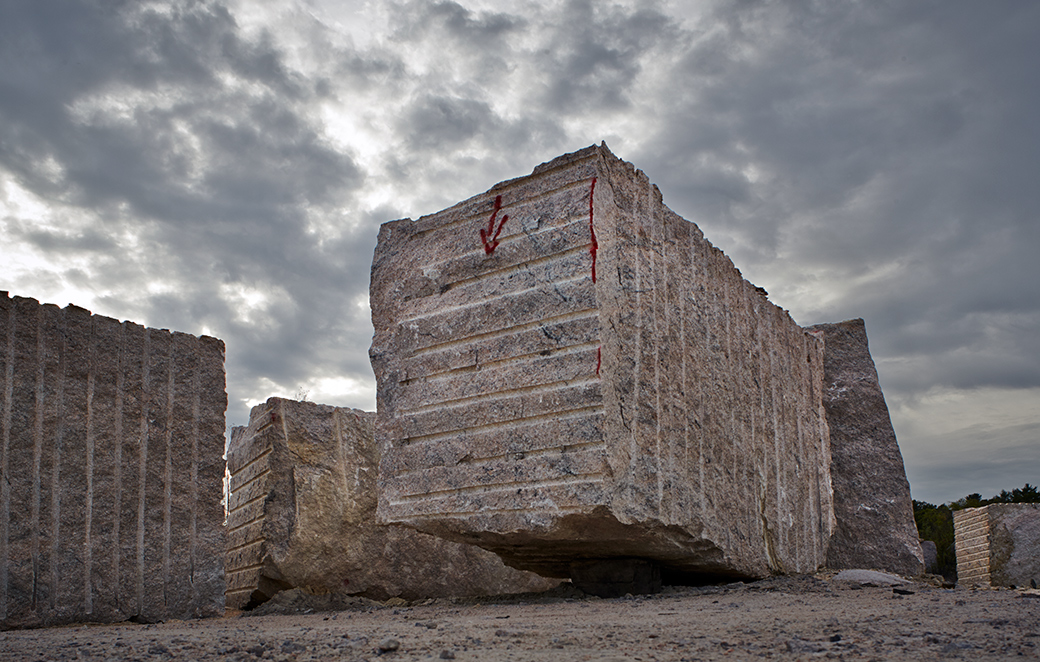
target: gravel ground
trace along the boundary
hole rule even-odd
[[[584,596],[566,585],[548,594],[465,600],[440,600],[408,605],[393,600],[388,606],[359,599],[338,604],[339,611],[300,613],[330,604],[298,595],[267,607],[267,615],[235,614],[219,619],[169,622],[155,625],[117,624],[0,632],[0,660],[220,660],[249,662],[255,660],[379,660],[383,662],[414,660],[579,660],[600,661],[639,660],[848,659],[853,660],[1040,659],[1040,592],[1033,590],[988,590],[946,589],[924,581],[892,587],[838,581],[822,576],[776,578],[747,584],[704,587],[667,587],[660,595],[602,599]]]

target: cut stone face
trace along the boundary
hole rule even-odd
[[[357,594],[377,599],[484,595],[546,590],[557,583],[507,567],[495,555],[479,548],[439,539],[398,525],[380,525],[375,522],[378,452],[373,435],[373,414],[359,410],[274,398],[252,409],[249,426],[234,429],[227,457],[230,479],[227,605],[236,608],[257,605],[284,588],[302,588],[320,593]]]
[[[924,559],[914,518],[909,484],[906,477],[902,458],[873,360],[870,355],[864,320],[856,319],[840,323],[811,326],[807,330],[821,334],[825,344],[823,398],[828,421],[836,526],[827,552],[827,566],[836,569],[873,568],[916,577],[924,572]]]
[[[810,572],[824,564],[833,523],[828,434],[822,402],[823,342],[805,331],[736,270],[729,259],[707,241],[697,227],[669,210],[645,175],[597,145],[541,165],[531,175],[496,185],[491,190],[429,217],[383,224],[372,268],[371,298],[375,335],[370,354],[378,383],[379,518],[492,550],[513,566],[561,578],[611,559],[645,559],[664,571],[757,577],[779,572]]]
[[[953,512],[954,521],[958,584],[964,586],[1029,587],[1040,581],[1040,504],[991,504],[980,508],[969,508]]]
[[[217,615],[224,613],[224,514],[221,506],[226,399],[223,343],[216,339],[154,329],[99,316],[71,305],[63,309],[0,291],[0,628],[31,627],[83,622],[153,621]]]

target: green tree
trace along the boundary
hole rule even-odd
[[[913,504],[915,521],[921,539],[935,542],[937,553],[937,565],[936,572],[952,583],[956,581],[956,562],[952,513],[949,507],[945,505],[936,506],[932,504],[915,500]]]
[[[1012,503],[1040,503],[1040,493],[1037,488],[1027,483],[1026,483],[1023,488],[1017,488],[1012,491]]]

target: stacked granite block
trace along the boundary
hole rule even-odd
[[[224,346],[220,340],[154,329],[99,316],[71,305],[63,309],[1,292],[0,303],[0,628],[23,627],[82,622],[150,621],[221,614],[224,606],[222,482],[225,408]]]
[[[962,586],[1035,587],[1040,580],[1040,504],[1016,503],[1012,504],[992,504],[979,508],[969,508],[953,512],[954,521],[958,584]]]
[[[373,434],[374,414],[359,410],[277,398],[272,398],[252,409],[248,427],[234,427],[227,457],[230,477],[227,605],[235,608],[252,607],[269,599],[280,590],[297,587],[320,594],[360,595],[381,600],[393,597],[412,599],[541,591],[558,583],[507,567],[495,555],[477,547],[450,542],[397,525],[380,525],[375,522],[378,451]]]

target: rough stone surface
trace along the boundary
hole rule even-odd
[[[1026,587],[1040,582],[1040,504],[991,504],[986,507],[965,509],[953,512],[958,576],[958,584],[963,586]]]
[[[377,438],[381,447],[379,518],[493,550],[515,567],[563,578],[574,562],[622,558],[650,559],[664,571],[759,577],[778,572],[810,572],[823,565],[833,524],[827,431],[822,405],[823,345],[743,278],[727,257],[705,240],[697,227],[669,210],[645,175],[597,145],[541,165],[529,176],[512,180],[435,215],[383,224],[373,264],[370,298],[376,332],[370,354],[377,379]]]
[[[227,456],[230,477],[227,605],[237,608],[264,601],[279,590],[296,586],[313,592],[358,595],[382,600],[397,596],[407,599],[523,592],[549,589],[555,582],[507,567],[497,557],[481,548],[446,541],[397,525],[376,524],[376,477],[379,454],[373,435],[374,414],[358,410],[275,398],[253,408],[248,428],[235,428]]]
[[[226,400],[223,343],[216,339],[154,329],[99,316],[71,305],[64,309],[0,292],[0,628],[14,628],[82,622],[152,621],[223,614],[224,606],[224,516],[221,504]]]
[[[924,561],[914,517],[909,484],[906,477],[902,458],[873,360],[870,355],[864,320],[809,326],[809,331],[822,334],[824,345],[824,400],[830,439],[831,475],[836,526],[827,551],[827,565],[831,568],[872,568],[913,576],[924,573]]]

